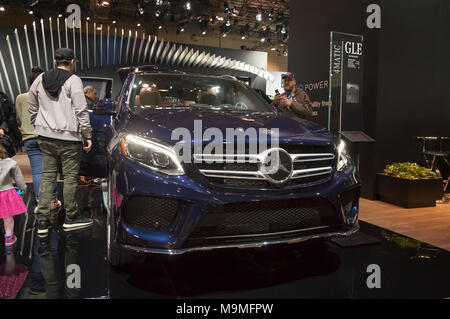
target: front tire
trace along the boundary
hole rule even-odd
[[[131,252],[120,247],[115,241],[116,237],[116,229],[113,216],[116,208],[113,200],[112,189],[112,184],[111,173],[108,179],[108,201],[107,224],[107,259],[109,263],[112,267],[118,267],[122,266],[128,262],[132,259]]]

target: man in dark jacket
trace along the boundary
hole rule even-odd
[[[89,110],[93,110],[93,106],[96,101],[98,100],[97,93],[96,89],[93,86],[89,85],[85,87],[84,88],[84,92]]]
[[[307,93],[303,90],[297,87],[296,86],[296,80],[294,75],[292,72],[285,73],[282,78],[283,78],[284,94],[277,94],[274,99],[273,104],[285,113],[289,115],[293,115],[304,119],[309,118],[312,114],[312,108],[310,99]]]

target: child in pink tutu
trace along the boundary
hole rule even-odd
[[[4,220],[5,236],[5,246],[9,247],[15,244],[17,240],[16,236],[14,234],[14,220],[13,216],[25,213],[27,209],[22,199],[12,185],[12,180],[13,178],[19,189],[25,192],[27,187],[20,169],[17,164],[13,159],[9,158],[6,149],[0,144],[0,218]]]

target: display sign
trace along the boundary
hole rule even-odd
[[[363,37],[359,35],[355,35],[331,31],[330,36],[330,73],[328,121],[328,128],[333,132],[339,132],[343,130],[350,131],[363,131],[362,110],[362,84],[363,76],[362,72],[363,54]]]

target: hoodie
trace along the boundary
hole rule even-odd
[[[89,114],[83,88],[83,84],[80,78],[73,74],[64,70],[58,69],[53,69],[38,76],[31,86],[28,97],[28,110],[30,114],[30,122],[34,126],[36,135],[55,139],[73,141],[81,141],[92,138],[92,129],[90,123]]]
[[[57,98],[59,94],[59,92],[64,83],[74,74],[72,73],[62,69],[56,68],[48,71],[44,73],[43,77],[42,82],[44,88],[52,97]]]

